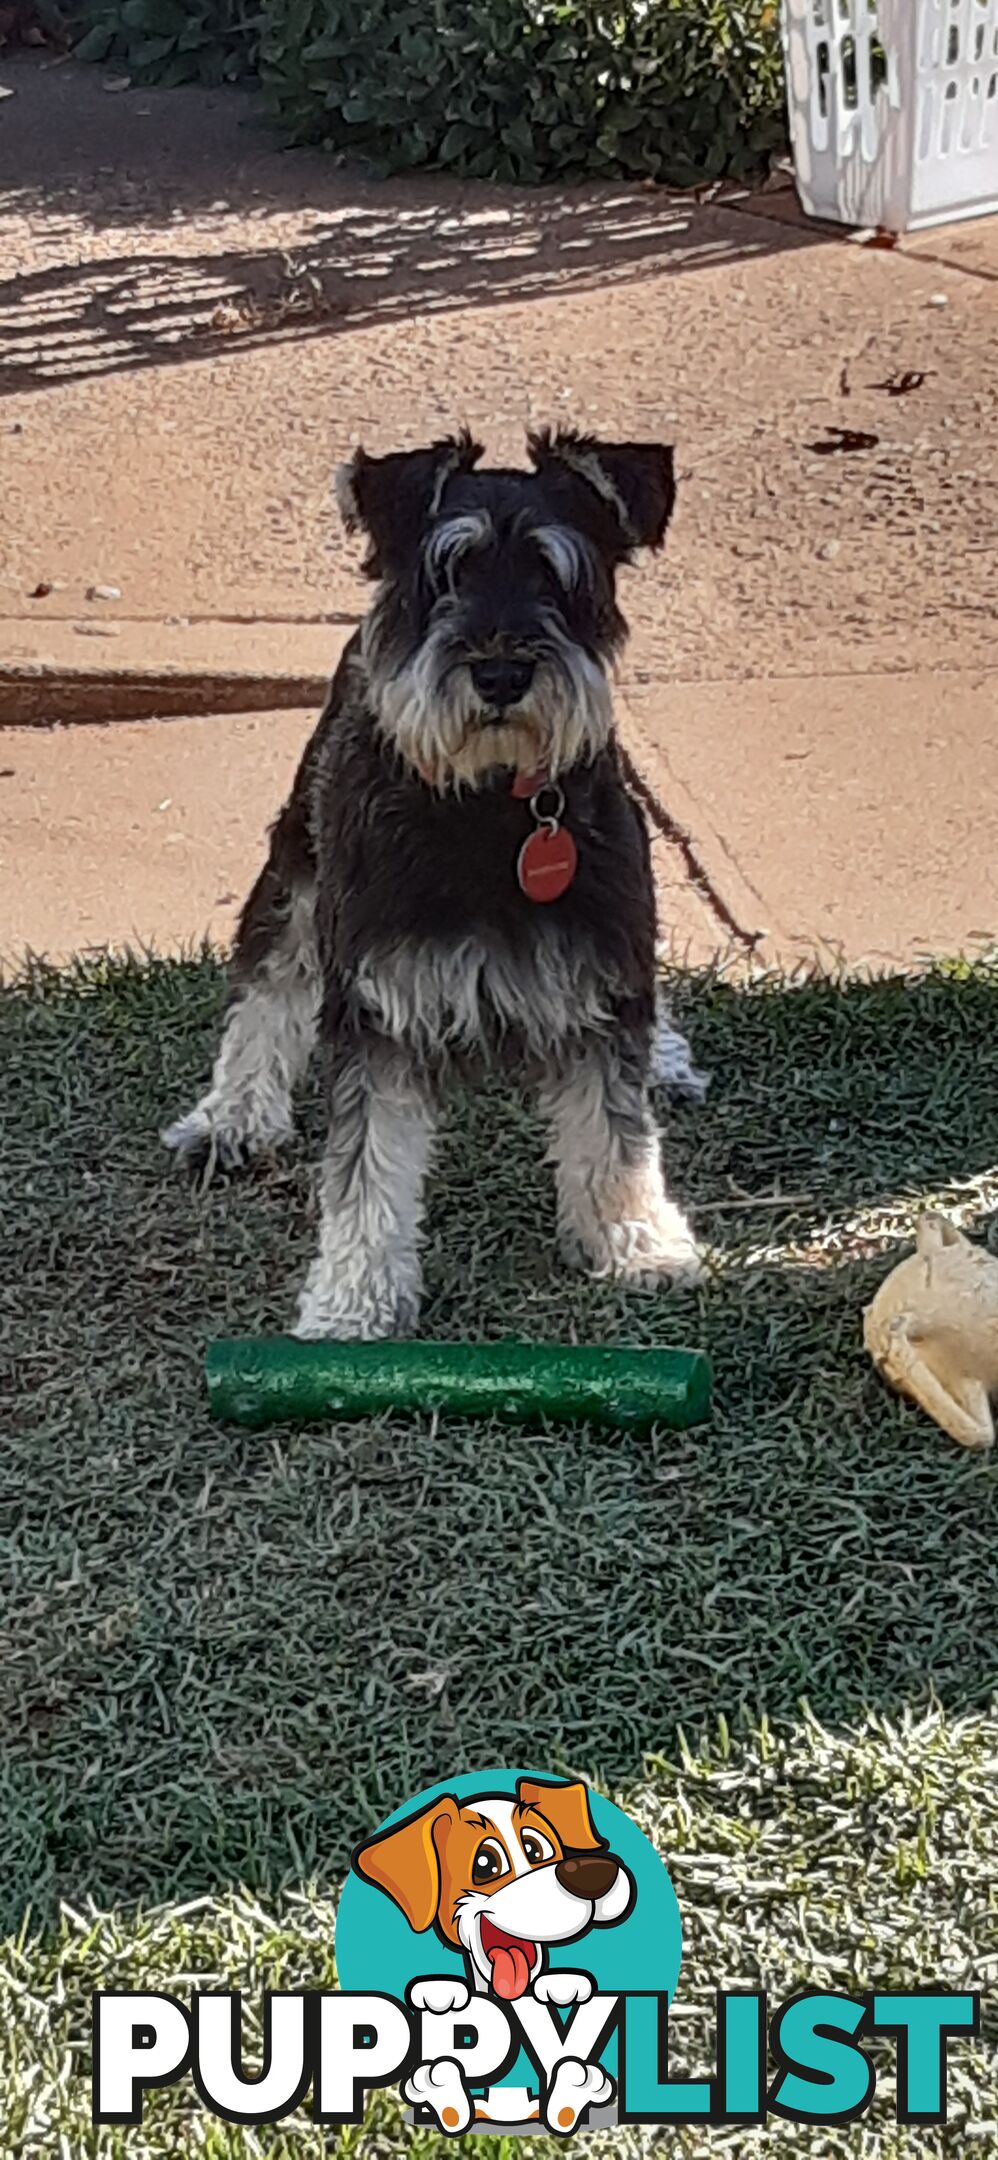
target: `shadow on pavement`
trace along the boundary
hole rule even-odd
[[[629,183],[561,189],[498,188],[426,174],[378,183],[318,151],[278,149],[245,92],[136,91],[110,98],[98,69],[21,62],[6,69],[16,95],[4,105],[2,217],[31,235],[18,250],[26,266],[0,284],[0,393],[21,392],[137,368],[172,365],[424,314],[519,302],[668,274],[678,275],[826,242],[822,236]]]

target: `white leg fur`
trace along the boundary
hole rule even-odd
[[[558,1969],[540,1975],[533,1984],[532,1992],[537,2000],[550,2005],[568,2007],[589,2001],[594,1991],[593,1981],[589,1975]]]
[[[545,2110],[546,2127],[557,2134],[566,2135],[574,2130],[584,2110],[591,2106],[604,2105],[612,2099],[614,2090],[613,2082],[598,2066],[586,2064],[572,2058],[565,2058],[558,2067],[548,2095]]]
[[[323,1169],[320,1246],[301,1297],[296,1335],[307,1339],[374,1340],[410,1333],[417,1323],[422,1291],[419,1245],[424,1185],[435,1125],[433,1109],[403,1056],[380,1055],[375,1071],[362,1051],[338,1076],[333,1088],[330,1130]]]
[[[252,978],[238,990],[227,1017],[210,1087],[191,1112],[164,1131],[163,1143],[180,1157],[202,1153],[226,1168],[287,1141],[293,1130],[292,1091],[306,1069],[316,1036],[320,995],[320,984],[311,889],[295,894],[286,925]]]
[[[472,2119],[473,2109],[457,2060],[445,2058],[433,2063],[418,2065],[403,2086],[405,2097],[414,2104],[428,2107],[434,2115],[440,2129],[451,2136],[467,2130]]]
[[[566,1258],[596,1275],[652,1286],[663,1280],[694,1281],[701,1272],[701,1260],[691,1228],[679,1208],[668,1198],[663,1177],[658,1136],[646,1104],[630,1102],[627,1122],[613,1112],[610,1081],[599,1055],[584,1058],[575,1070],[549,1082],[542,1095],[552,1126],[551,1158],[556,1166],[559,1232]]]

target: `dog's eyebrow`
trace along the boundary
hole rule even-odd
[[[512,1811],[514,1819],[518,1822],[528,1815],[534,1815],[542,1824],[547,1821],[542,1809],[536,1802],[524,1802],[518,1799],[514,1802]]]
[[[467,1815],[467,1819],[471,1825],[481,1830],[492,1830],[494,1827],[487,1819],[477,1812],[472,1811],[468,1811]]]
[[[591,552],[585,540],[565,526],[551,525],[532,527],[530,535],[564,588],[569,591],[576,585],[592,583],[593,571]]]
[[[424,552],[427,565],[432,575],[444,571],[470,551],[486,546],[494,532],[492,519],[485,510],[478,510],[453,515],[434,527],[426,540]]]

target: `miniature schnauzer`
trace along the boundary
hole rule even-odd
[[[690,1227],[666,1191],[649,1097],[654,1055],[676,1058],[656,1007],[655,904],[648,835],[614,736],[608,672],[626,637],[615,580],[636,549],[661,546],[674,504],[673,455],[669,449],[546,431],[529,437],[530,470],[476,470],[483,451],[466,433],[418,450],[374,458],[359,449],[337,484],[346,525],[367,537],[366,571],[378,584],[369,614],[347,647],[238,928],[231,999],[210,1091],[163,1136],[180,1157],[230,1167],[290,1136],[293,1092],[319,1034],[328,1060],[329,1131],[323,1168],[319,1249],[300,1300],[298,1336],[369,1339],[399,1335],[415,1327],[421,1303],[420,1227],[424,1187],[443,1088],[449,1076],[508,1061],[535,1084],[550,1130],[560,1234],[567,1256],[598,1274],[642,1283],[695,1278],[700,1261]]]

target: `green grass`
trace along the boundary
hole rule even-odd
[[[458,1108],[439,1162],[428,1231],[428,1333],[705,1343],[717,1366],[717,1412],[706,1430],[639,1441],[594,1430],[537,1437],[434,1420],[245,1435],[209,1425],[199,1362],[208,1335],[286,1325],[314,1234],[310,1171],[320,1123],[313,1096],[302,1141],[280,1164],[198,1196],[168,1170],[156,1129],[204,1080],[222,987],[208,959],[33,972],[0,1000],[0,1468],[0,2153],[63,2160],[97,2152],[169,2160],[178,2152],[316,2160],[329,2144],[302,2119],[257,2135],[215,2124],[192,2108],[187,2083],[150,2101],[143,2130],[93,2132],[89,2124],[89,1993],[94,1985],[328,1985],[335,1896],[351,1846],[384,1812],[434,1777],[500,1760],[582,1772],[637,1810],[673,1871],[686,1929],[675,2066],[706,2069],[714,1987],[949,1983],[983,1988],[985,2043],[953,2049],[950,2113],[974,2155],[998,2152],[993,1989],[998,1967],[998,1467],[962,1451],[880,1386],[860,1347],[861,1308],[930,1198],[998,1237],[998,972],[984,965],[871,984],[680,981],[676,998],[713,1086],[707,1105],[667,1113],[670,1175],[718,1257],[703,1290],[649,1301],[569,1277],[556,1260],[541,1137],[523,1106],[492,1092]],[[886,2096],[866,2123],[839,2134],[770,2127],[773,2153],[943,2154],[943,2133],[894,2128]],[[387,2100],[334,2143],[373,2159],[411,2140]],[[746,2132],[683,2132],[670,2141],[681,2152],[745,2151]],[[616,2154],[655,2140],[622,2131],[595,2140]]]

